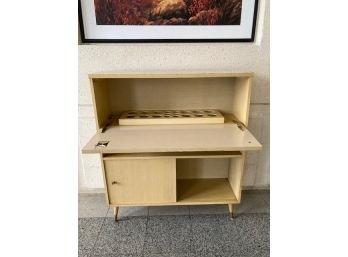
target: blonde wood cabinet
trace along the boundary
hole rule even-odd
[[[201,72],[199,73],[101,73],[89,75],[93,100],[97,131],[83,149],[83,153],[99,153],[102,164],[107,204],[114,208],[116,221],[119,207],[128,206],[228,204],[232,218],[234,204],[241,202],[241,184],[243,176],[245,151],[261,150],[262,146],[247,129],[252,79],[252,73],[235,73],[223,72],[217,73]],[[218,110],[224,117],[224,124],[181,124],[122,126],[117,121],[125,111],[154,110],[191,110],[210,109]]]

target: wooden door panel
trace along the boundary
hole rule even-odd
[[[176,162],[174,158],[169,158],[167,159],[131,159],[109,160],[104,160],[106,179],[110,203],[115,205],[120,204],[144,204],[172,202],[176,202]]]

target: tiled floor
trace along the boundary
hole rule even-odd
[[[241,204],[236,206],[237,218],[229,220],[227,205],[184,206],[138,207],[120,208],[119,215],[120,222],[114,223],[112,210],[106,207],[104,194],[79,194],[79,257],[131,257],[136,256],[151,257],[168,257],[219,256],[223,257],[232,256],[242,257],[269,256],[269,217],[269,191],[263,190],[243,191]]]

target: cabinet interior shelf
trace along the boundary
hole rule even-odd
[[[229,203],[234,203],[238,202],[229,182],[227,178],[214,178],[209,179],[177,179],[177,202],[183,204],[183,203],[192,204],[206,204]]]

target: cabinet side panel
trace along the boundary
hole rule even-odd
[[[103,158],[103,154],[99,154],[100,156],[101,165],[102,169],[102,173],[104,185],[104,189],[106,202],[109,206],[110,205],[110,201],[108,191],[107,184],[107,180],[105,170]]]
[[[106,79],[91,79],[91,86],[93,102],[95,116],[97,129],[99,129],[105,124],[112,113],[110,104],[109,99],[109,93]]]
[[[251,88],[252,78],[250,77],[248,78],[236,78],[235,81],[233,89],[234,91],[232,99],[232,112],[239,121],[240,121],[246,126],[248,125],[249,109],[250,102]]]
[[[238,158],[231,158],[230,161],[230,165],[228,175],[228,179],[234,193],[238,201],[239,202],[241,198],[241,191],[242,181],[244,169],[244,164],[245,156],[244,151],[242,155],[242,156]]]

